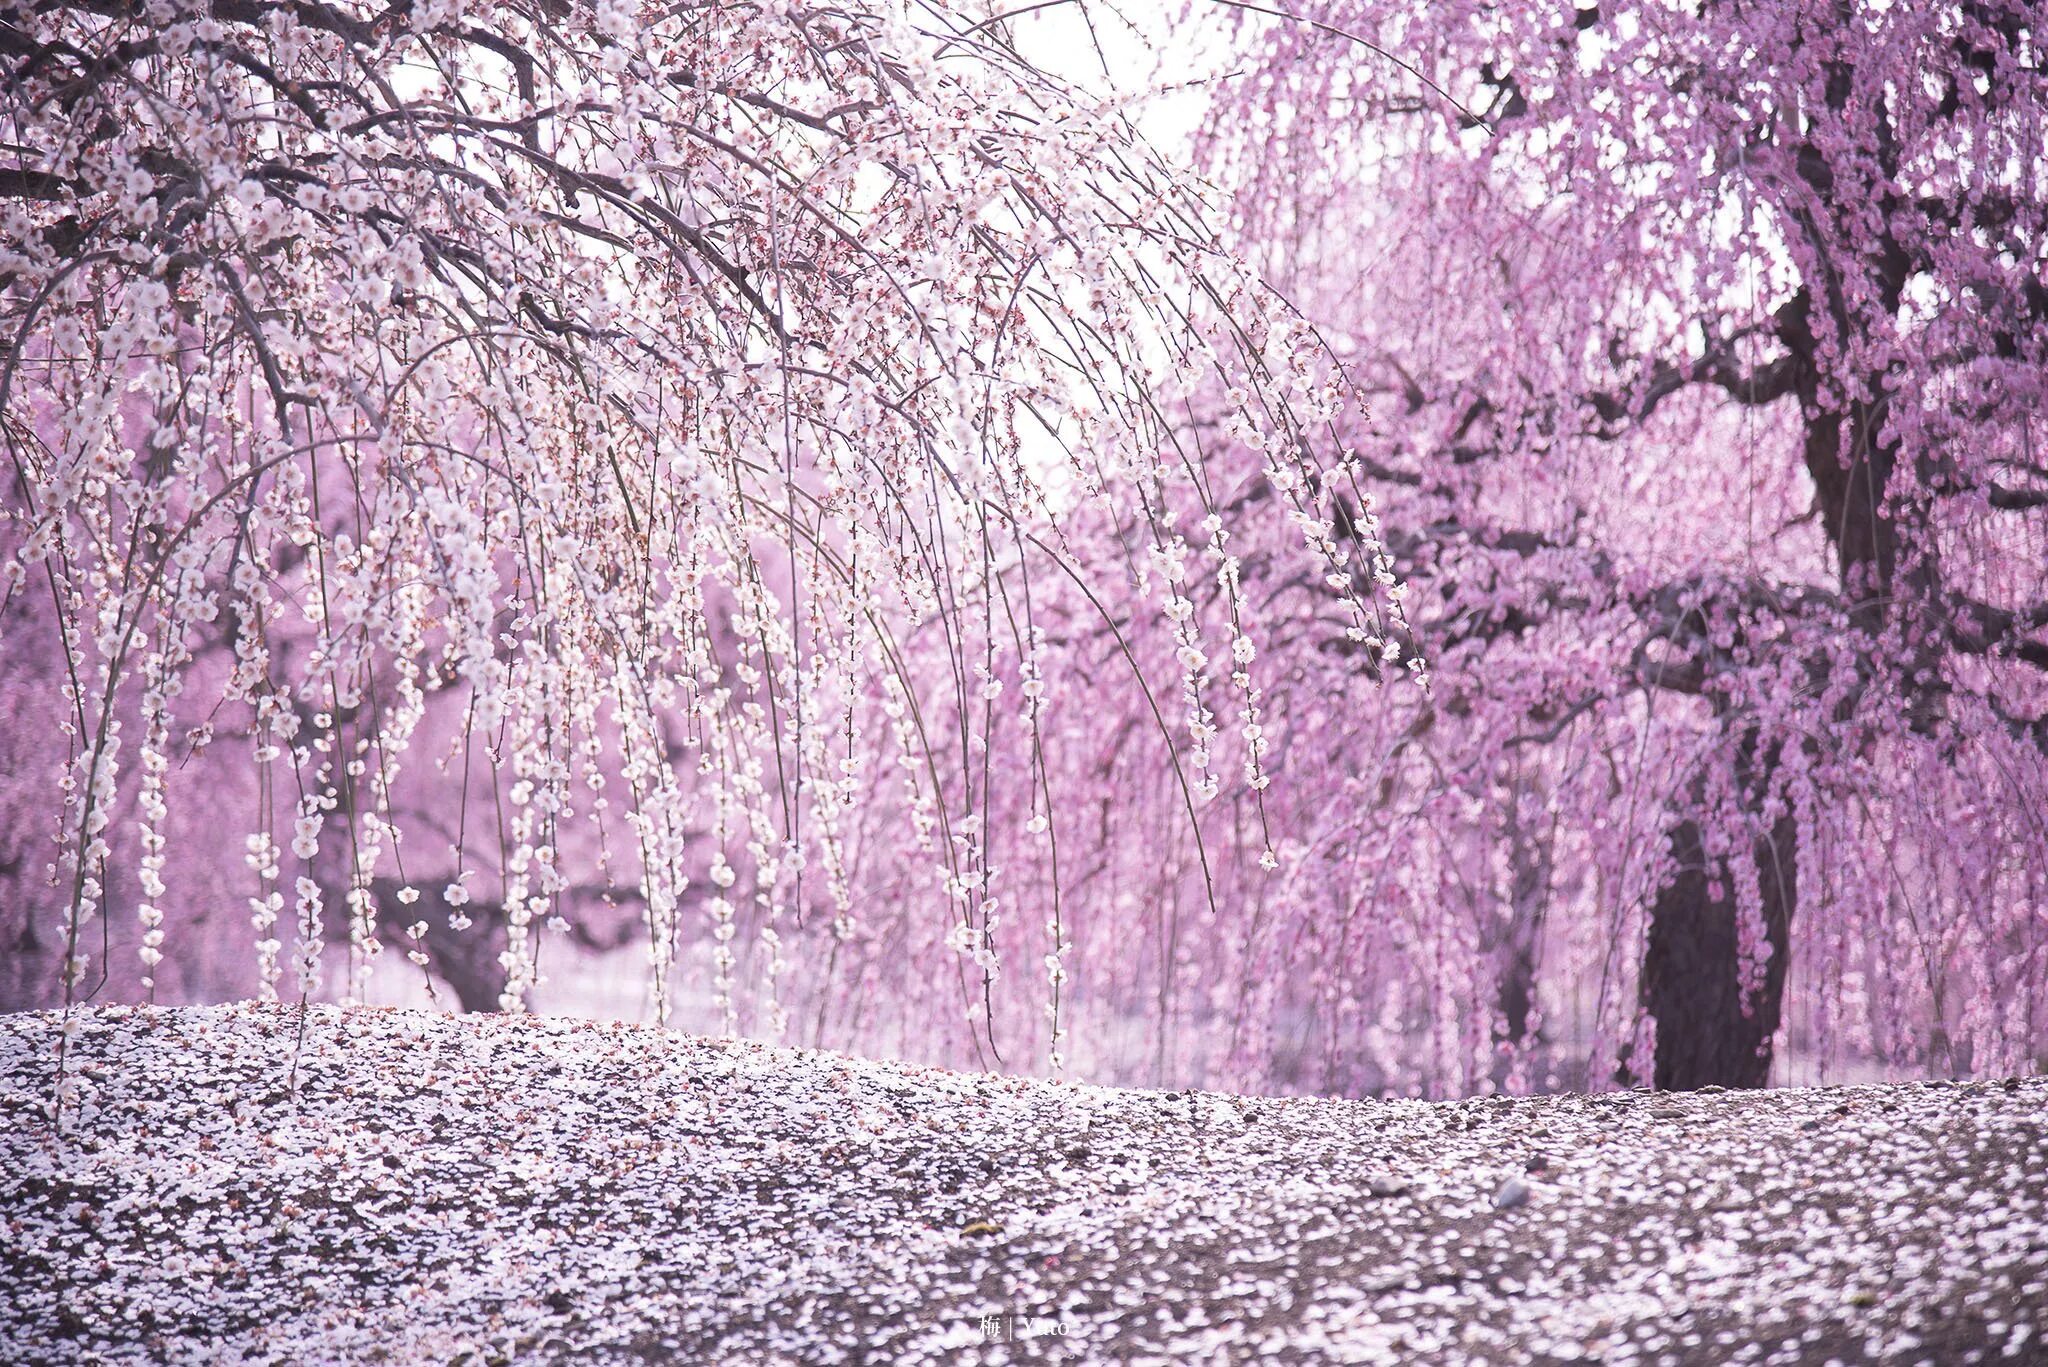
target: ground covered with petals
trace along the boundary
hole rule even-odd
[[[1640,1094],[1444,1104],[1261,1098],[1119,1090],[974,1076],[576,1021],[315,1008],[303,1024],[290,1008],[90,1011],[70,1050],[82,1094],[59,1128],[50,1121],[58,1030],[54,1015],[0,1016],[0,1360],[11,1362],[915,1362],[919,1361],[2048,1362],[2048,1080],[1716,1094]]]

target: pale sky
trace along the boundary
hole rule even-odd
[[[1202,115],[1206,97],[1198,87],[1224,68],[1213,43],[1205,45],[1182,17],[1185,0],[1068,0],[1021,16],[1014,22],[1018,41],[1025,54],[1045,69],[1087,90],[1143,95],[1132,112],[1144,134],[1162,152],[1179,158]],[[1021,8],[1030,0],[991,0],[999,13]]]

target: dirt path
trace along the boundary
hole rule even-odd
[[[274,1007],[89,1012],[73,1050],[86,1069],[81,1109],[59,1138],[47,1117],[57,1032],[49,1015],[0,1016],[0,1362],[1159,1362],[2042,1363],[2048,1351],[2048,1081],[1427,1104],[1290,1100],[1130,1091],[985,1078],[578,1022],[385,1011],[316,1011],[290,1095],[295,1016]]]

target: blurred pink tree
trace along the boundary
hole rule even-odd
[[[1290,894],[1242,977],[1309,987],[1307,1012],[1330,1032],[1326,1086],[1417,1076],[1413,1057],[1350,1042],[1431,1038],[1421,1081],[1442,1088],[1600,1082],[1616,1072],[1669,1086],[1765,1082],[1777,1042],[1910,1068],[2021,1070],[2048,1050],[2048,473],[2040,437],[2048,357],[2048,95],[2038,10],[2024,3],[1615,3],[1569,6],[1333,0],[1293,23],[1232,7],[1235,66],[1205,127],[1204,157],[1235,195],[1239,231],[1265,274],[1317,321],[1377,409],[1352,436],[1369,478],[1391,491],[1395,556],[1441,687],[1392,709],[1350,703],[1345,656],[1296,652],[1269,687],[1276,713],[1320,718],[1274,771],[1302,834]],[[1310,585],[1292,573],[1245,580],[1257,603]]]

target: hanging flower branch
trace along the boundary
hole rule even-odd
[[[1116,108],[1079,98],[977,27],[932,10],[772,4],[151,2],[7,6],[0,265],[10,647],[61,656],[61,941],[66,1001],[101,982],[117,815],[133,795],[144,969],[157,971],[181,874],[231,859],[248,901],[264,993],[321,991],[330,938],[346,944],[351,995],[393,935],[420,965],[488,899],[504,1008],[518,1009],[541,976],[541,944],[590,893],[640,904],[657,1012],[668,1009],[677,950],[707,930],[717,1013],[736,1026],[743,950],[779,1031],[784,943],[815,906],[829,911],[833,945],[854,935],[853,862],[873,845],[870,802],[900,817],[891,837],[937,889],[984,999],[1000,966],[1005,899],[1048,905],[1051,1039],[1061,1035],[1060,801],[1044,718],[1061,700],[1059,653],[1112,651],[1150,699],[1155,762],[1178,779],[1187,816],[1218,795],[1234,744],[1247,792],[1266,789],[1255,604],[1248,601],[1200,444],[1170,396],[1227,391],[1231,432],[1264,452],[1268,479],[1355,638],[1395,659],[1405,632],[1383,548],[1332,537],[1331,489],[1355,473],[1328,435],[1345,391],[1311,334],[1212,238],[1208,205],[1136,138]],[[1005,892],[990,825],[1015,811],[1051,882]],[[178,854],[165,818],[208,807],[209,847]],[[1240,728],[1233,743],[1213,711],[1218,629]]]

